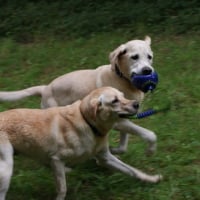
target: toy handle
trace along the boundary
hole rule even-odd
[[[157,111],[153,109],[149,109],[149,110],[136,114],[135,118],[138,119],[144,118],[152,115],[156,113]]]

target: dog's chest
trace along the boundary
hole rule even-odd
[[[61,159],[65,160],[65,161],[67,165],[71,165],[82,162],[89,159],[93,157],[100,151],[105,147],[105,138],[100,138],[96,137],[92,131],[88,130],[85,132],[84,132],[80,135],[81,134],[76,134],[76,135],[68,133],[67,138],[66,146],[62,148],[61,148],[59,153],[61,157]]]

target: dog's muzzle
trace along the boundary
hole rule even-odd
[[[144,75],[142,74],[132,74],[131,79],[131,83],[137,88],[145,93],[149,91],[153,91],[156,87],[158,83],[158,75],[155,71],[149,74]]]
[[[130,105],[129,106],[126,110],[128,110],[120,113],[118,113],[118,115],[121,119],[122,118],[129,118],[136,115],[138,111],[139,107],[139,102],[135,101]]]

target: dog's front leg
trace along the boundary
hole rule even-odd
[[[53,157],[51,161],[51,164],[53,169],[56,182],[57,190],[57,195],[56,200],[64,200],[66,195],[67,189],[66,185],[65,168],[64,163],[57,157]]]
[[[128,144],[129,135],[127,133],[121,132],[120,133],[120,142],[118,147],[110,147],[110,151],[114,154],[121,154],[126,152]]]
[[[102,152],[96,156],[97,161],[98,163],[99,164],[108,168],[116,170],[128,175],[132,177],[135,177],[141,180],[142,181],[148,182],[155,183],[159,182],[162,178],[162,176],[160,175],[149,175],[133,167],[126,164],[120,160],[118,159],[108,151],[104,151],[106,152]]]
[[[156,145],[157,137],[154,132],[153,132],[149,130],[139,126],[135,124],[129,120],[127,119],[123,119],[125,120],[121,120],[114,125],[114,129],[119,131],[121,132],[123,131],[125,133],[136,134],[138,135],[146,141],[148,142],[148,147],[146,152],[147,154],[151,154],[155,152],[156,148]]]

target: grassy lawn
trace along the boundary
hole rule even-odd
[[[164,180],[158,184],[147,184],[119,173],[114,173],[109,170],[100,167],[92,160],[75,167],[72,173],[69,174],[67,180],[68,190],[67,199],[72,200],[176,200],[196,200],[200,198],[200,135],[199,131],[200,127],[199,119],[200,109],[200,74],[199,67],[200,59],[199,55],[200,47],[200,39],[198,34],[178,36],[162,36],[152,35],[152,48],[154,52],[154,67],[158,71],[160,80],[157,90],[152,94],[147,94],[146,98],[142,106],[143,109],[170,106],[169,112],[162,113],[140,120],[135,120],[135,123],[152,130],[156,132],[158,137],[158,149],[155,155],[148,157],[145,156],[145,145],[143,141],[136,136],[131,136],[127,153],[120,155],[121,159],[127,163],[152,174],[160,173],[164,175]],[[58,76],[71,71],[79,69],[92,68],[108,63],[108,53],[122,43],[135,38],[129,33],[115,32],[96,35],[90,38],[80,38],[67,41],[60,41],[50,38],[43,41],[38,40],[30,44],[19,44],[7,39],[0,39],[0,76],[1,74],[0,87],[0,91],[20,89],[35,85],[46,84]],[[15,158],[15,168],[7,198],[9,200],[53,200],[56,193],[53,177],[51,170],[33,161],[18,155]],[[40,99],[36,97],[32,97],[22,101],[5,103],[1,101],[0,108],[1,111],[13,108],[26,107],[39,108]],[[118,144],[118,134],[112,131],[110,139],[113,146]],[[143,35],[138,38],[143,39]]]

